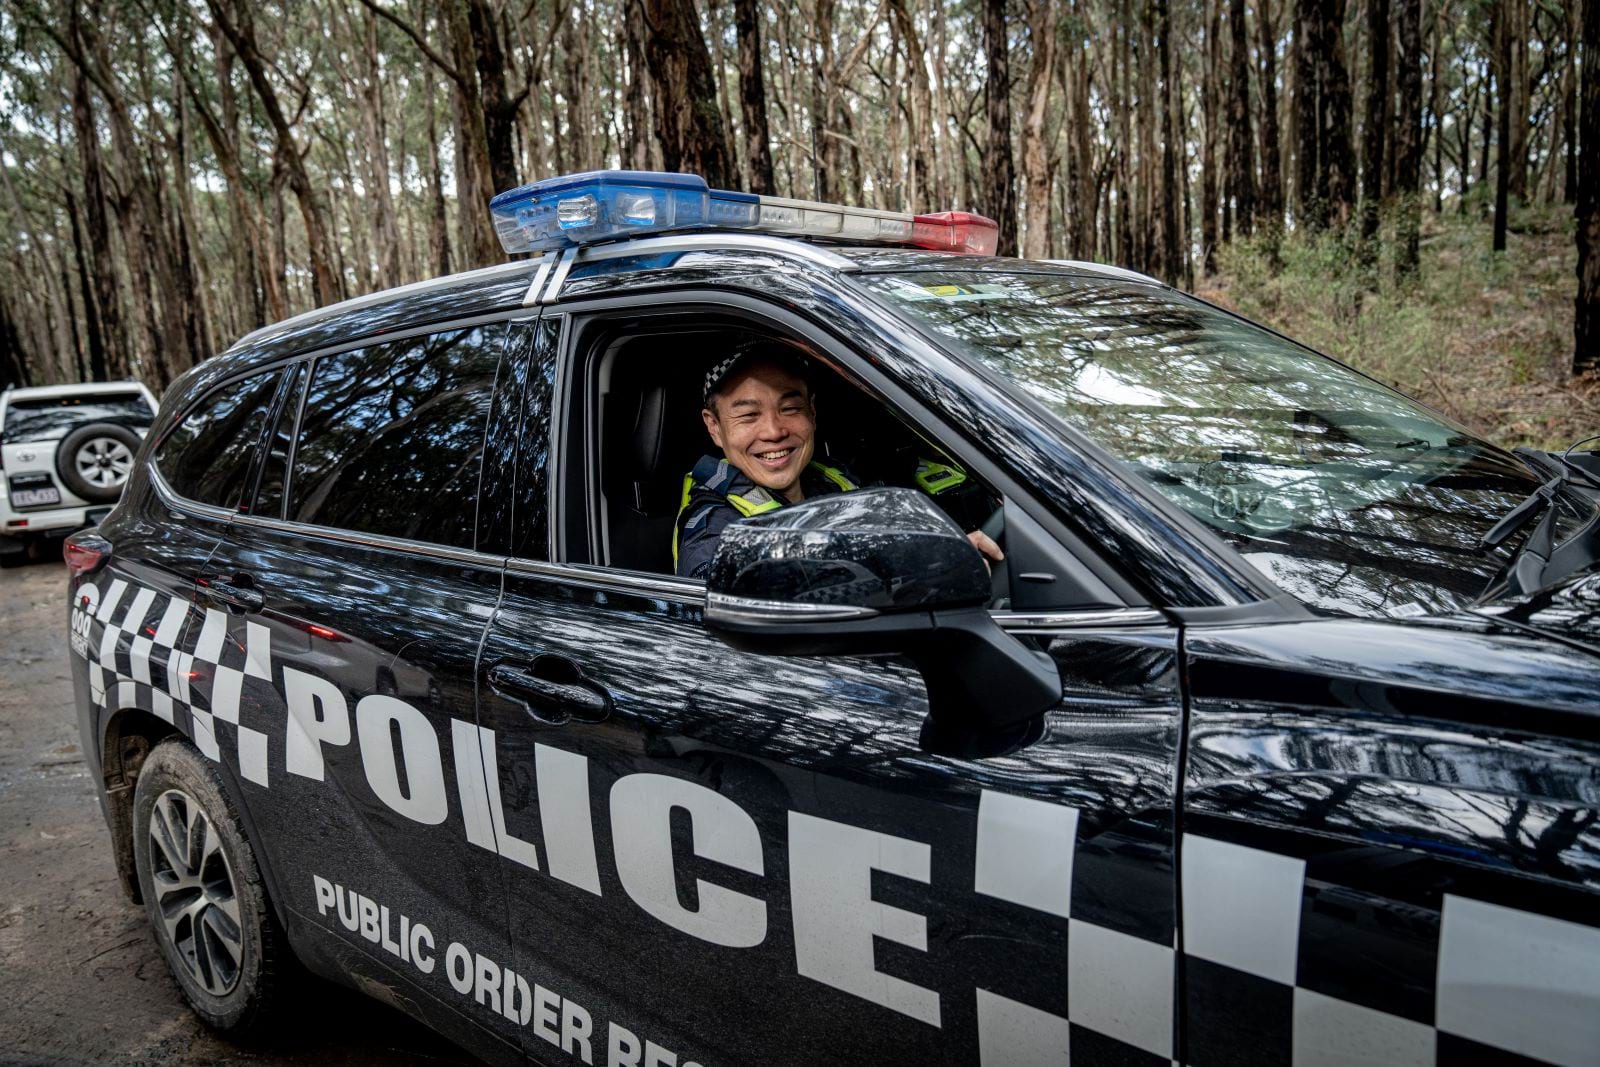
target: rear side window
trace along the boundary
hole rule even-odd
[[[237,508],[248,488],[246,482],[267,421],[282,371],[275,370],[227,384],[209,395],[176,425],[155,451],[155,464],[164,478],[178,494],[189,499],[225,508]]]
[[[130,391],[125,393],[75,395],[52,398],[13,399],[6,407],[4,425],[0,435],[11,443],[38,442],[60,439],[74,428],[91,423],[111,423],[137,430],[149,429],[155,414],[142,394]]]
[[[293,521],[468,548],[472,548],[483,444],[505,326],[492,325],[383,344],[319,358],[312,372],[293,456],[287,517]]]

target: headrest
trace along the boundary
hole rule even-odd
[[[663,464],[666,459],[668,433],[666,423],[669,407],[669,388],[664,382],[645,383],[639,396],[631,443],[631,454],[634,481],[649,482],[663,476]]]

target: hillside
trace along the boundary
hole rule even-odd
[[[1449,212],[1443,216],[1424,211],[1420,275],[1412,285],[1397,287],[1389,262],[1378,263],[1376,293],[1367,285],[1374,272],[1362,267],[1353,249],[1334,237],[1311,241],[1290,237],[1281,245],[1282,270],[1273,272],[1263,244],[1238,242],[1219,253],[1220,273],[1198,284],[1197,293],[1336,357],[1412,395],[1500,445],[1559,448],[1600,429],[1600,377],[1571,375],[1576,260],[1570,211],[1558,207],[1525,210],[1513,216],[1506,254],[1492,254],[1489,221]]]

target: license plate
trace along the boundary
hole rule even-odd
[[[10,498],[12,507],[23,508],[59,504],[61,499],[59,489],[49,483],[48,474],[14,475],[10,480]]]

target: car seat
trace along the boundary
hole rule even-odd
[[[607,504],[609,564],[616,567],[666,574],[673,573],[672,534],[682,499],[682,480],[702,454],[713,450],[699,417],[703,372],[698,361],[633,359],[626,362],[627,374],[617,374],[606,402],[604,454],[602,458],[603,486]]]

